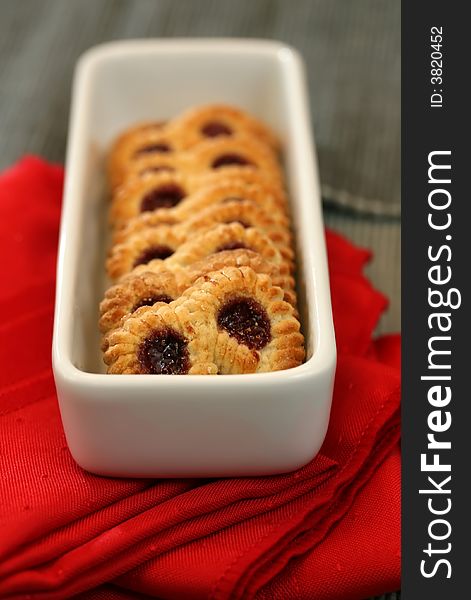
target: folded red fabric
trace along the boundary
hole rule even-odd
[[[357,599],[399,588],[400,567],[399,356],[399,336],[389,336],[373,341],[372,332],[387,303],[361,273],[370,254],[329,231],[327,235],[334,314],[339,355],[330,427],[320,454],[309,464],[294,473],[275,476],[228,479],[129,480],[94,476],[79,468],[69,454],[61,426],[50,363],[55,261],[63,170],[30,156],[0,176],[0,250],[3,271],[0,301],[2,324],[0,399],[1,468],[0,511],[0,597],[56,600],[60,598],[114,599],[152,597],[181,600],[188,599]]]

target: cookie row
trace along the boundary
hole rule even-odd
[[[276,162],[271,158],[279,149],[279,141],[268,128],[239,109],[223,105],[212,105],[191,109],[167,123],[145,122],[123,133],[116,141],[110,153],[108,164],[109,179],[112,188],[122,184],[128,176],[155,170],[186,170],[200,174],[204,169],[216,169],[230,164],[235,165],[253,164],[278,170]]]
[[[250,267],[224,267],[200,278],[176,300],[169,303],[158,302],[151,306],[140,307],[127,318],[120,329],[115,330],[108,336],[104,359],[111,373],[210,374],[232,374],[264,372],[289,368],[299,365],[304,358],[303,337],[299,330],[299,322],[293,315],[291,305],[283,301],[281,289],[273,285],[269,275],[257,273]]]
[[[294,263],[286,194],[283,189],[281,168],[277,158],[278,140],[267,128],[239,110],[228,107],[205,107],[192,110],[166,124],[144,124],[124,133],[115,144],[108,160],[111,194],[110,223],[113,229],[113,243],[107,262],[108,276],[117,283],[108,290],[100,307],[100,327],[103,334],[103,348],[109,372],[166,373],[171,371],[157,345],[173,351],[180,345],[169,343],[173,337],[153,335],[150,344],[155,355],[152,369],[140,359],[135,346],[123,346],[122,335],[127,323],[142,316],[157,313],[172,314],[161,305],[180,309],[180,298],[191,297],[203,280],[213,280],[221,272],[238,280],[239,303],[227,300],[226,323],[232,323],[230,334],[217,318],[211,325],[220,333],[233,338],[232,342],[251,349],[252,361],[234,359],[233,363],[216,360],[199,360],[198,365],[213,364],[200,370],[190,367],[184,370],[172,363],[175,372],[239,373],[286,368],[289,362],[286,356],[272,364],[265,358],[272,353],[260,351],[269,346],[268,337],[260,348],[250,347],[250,339],[263,321],[271,332],[271,315],[242,284],[251,277],[256,281],[268,278],[270,285],[276,288],[284,307],[282,322],[296,322],[299,337],[293,274]],[[127,347],[134,358],[128,363],[122,358]],[[295,351],[292,359],[299,364],[299,352]],[[220,285],[209,289],[222,294]],[[289,355],[289,343],[283,346]],[[162,330],[168,331],[168,322]]]

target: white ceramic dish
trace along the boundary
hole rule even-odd
[[[99,46],[82,55],[75,74],[59,254],[53,349],[53,367],[63,423],[69,447],[77,463],[89,471],[106,475],[151,477],[252,475],[286,472],[311,461],[323,442],[329,418],[336,355],[319,188],[302,60],[293,49],[274,42],[230,39],[220,40],[127,41]],[[98,305],[107,284],[103,267],[107,245],[106,204],[104,189],[104,156],[111,140],[126,127],[142,119],[164,120],[191,106],[215,101],[237,105],[270,124],[282,136],[297,245],[299,296],[307,353],[306,363],[294,369],[264,374],[213,376],[131,375],[106,375],[99,348]]]

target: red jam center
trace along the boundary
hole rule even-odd
[[[254,164],[249,161],[249,160],[239,154],[231,153],[221,155],[214,160],[212,164],[212,169],[217,169],[222,167],[234,165],[245,166]]]
[[[138,350],[138,358],[141,368],[141,373],[152,374],[184,374],[188,373],[190,366],[189,356],[186,339],[174,330],[167,328],[168,329],[154,332],[142,342]]]
[[[171,146],[166,143],[160,142],[158,143],[150,144],[146,146],[140,148],[135,152],[134,156],[139,156],[143,154],[158,153],[168,153],[172,151]]]
[[[212,121],[205,124],[201,129],[202,134],[207,137],[211,137],[228,136],[232,135],[232,129],[227,125],[221,122],[217,121]]]
[[[141,253],[136,259],[133,266],[135,267],[141,264],[146,264],[154,259],[160,259],[162,260],[172,255],[175,252],[167,246],[163,245],[157,245],[148,248]]]
[[[235,298],[226,303],[219,312],[217,322],[219,328],[227,331],[229,335],[236,338],[238,342],[247,346],[251,349],[259,350],[266,346],[271,340],[271,330],[270,321],[264,308],[256,300],[249,298]]]
[[[246,245],[242,242],[238,241],[233,241],[227,243],[220,246],[216,249],[216,252],[220,252],[225,251],[240,249],[248,249]]]
[[[153,189],[144,196],[141,202],[141,212],[153,211],[162,208],[171,208],[178,204],[186,195],[183,189],[179,186],[175,184],[165,184]]]
[[[133,312],[139,308],[145,306],[151,306],[158,302],[163,302],[168,304],[174,300],[171,297],[165,294],[158,294],[154,296],[148,296],[141,299],[134,305],[131,312]]]

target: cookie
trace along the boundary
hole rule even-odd
[[[259,169],[247,169],[235,165],[231,166],[230,165],[222,169],[217,169],[193,174],[198,183],[198,187],[224,183],[231,183],[235,181],[250,186],[256,185],[261,187],[276,197],[282,197],[288,206],[286,194],[283,185],[283,181],[273,178],[272,174]]]
[[[110,186],[113,189],[124,181],[129,165],[143,157],[163,158],[162,164],[179,149],[178,140],[167,132],[167,125],[157,122],[142,123],[132,127],[125,131],[115,142],[109,154],[107,167]]]
[[[227,267],[202,277],[185,293],[201,307],[210,325],[210,329],[216,328],[218,332],[213,361],[217,366],[219,374],[238,374],[254,372],[268,372],[292,368],[302,364],[304,357],[304,339],[300,331],[300,323],[293,313],[293,307],[283,300],[283,289],[273,285],[269,275],[255,273],[250,267]]]
[[[280,214],[287,216],[288,206],[286,195],[280,187],[261,184],[261,183],[252,184],[236,177],[227,177],[221,172],[220,181],[216,180],[212,183],[199,186],[197,191],[186,198],[184,202],[179,204],[177,212],[179,220],[185,220],[194,216],[197,212],[214,205],[227,203],[232,200],[241,201],[245,200],[250,201],[271,214],[275,217]]]
[[[185,267],[213,254],[224,251],[228,251],[242,248],[254,251],[267,260],[272,262],[285,272],[289,273],[289,268],[277,248],[266,235],[254,228],[246,228],[238,223],[215,225],[217,226],[193,236],[178,248],[178,251],[167,259],[168,264]]]
[[[284,215],[273,213],[273,217],[251,201],[232,199],[225,203],[209,207],[196,214],[195,216],[180,224],[179,229],[184,237],[188,239],[194,232],[207,230],[218,224],[240,223],[244,228],[255,228],[269,237],[279,249],[283,257],[293,262],[294,254],[291,247],[292,242],[288,219]]]
[[[160,228],[152,228],[130,237],[124,243],[113,246],[106,264],[108,274],[111,280],[116,280],[126,274],[139,265],[144,266],[151,261],[156,259],[161,261],[173,255],[177,249],[181,246],[184,240],[179,234],[178,230],[170,226],[164,226]]]
[[[147,271],[137,276],[126,278],[123,282],[113,286],[106,291],[105,296],[100,305],[100,315],[99,326],[102,333],[106,334],[111,330],[117,328],[122,319],[143,306],[151,306],[158,302],[170,303],[181,295],[181,286],[173,272],[163,268],[158,272]]]
[[[110,224],[116,228],[122,227],[132,218],[147,212],[152,212],[175,207],[194,190],[191,179],[181,174],[163,171],[154,173],[148,173],[144,176],[128,180],[115,191],[113,197],[109,215]]]
[[[157,173],[183,173],[181,158],[179,154],[164,154],[153,153],[145,155],[139,156],[128,162],[122,165],[121,176],[114,186],[114,191],[129,180],[139,178],[148,174]]]
[[[229,174],[235,168],[241,171],[263,171],[271,181],[282,184],[283,180],[282,172],[275,154],[267,147],[255,139],[247,138],[214,138],[202,142],[186,153],[182,160],[183,167],[187,173],[202,175],[209,172],[228,170]]]
[[[217,374],[217,366],[210,360],[213,356],[216,339],[216,333],[209,325],[208,321],[195,304],[190,301],[183,307],[174,307],[174,302],[168,304],[159,304],[154,307],[144,306],[139,309],[125,321],[122,327],[112,332],[108,337],[104,359],[109,374],[157,374],[161,375],[202,374],[206,375]]]
[[[185,269],[209,257],[225,256],[236,250],[244,249],[258,254],[266,261],[272,263],[277,270],[278,278],[277,282],[286,292],[286,299],[295,306],[296,302],[296,296],[294,290],[294,280],[292,276],[292,264],[283,257],[278,249],[268,237],[253,227],[245,228],[239,223],[231,223],[227,225],[217,225],[209,230],[201,232],[179,246],[175,253],[164,259],[153,259],[147,263],[138,265],[132,270],[133,274],[139,274],[148,271],[159,271],[164,267],[174,272]],[[121,245],[120,253],[129,255],[128,241]],[[128,257],[126,263],[120,261],[119,266],[132,264]],[[124,276],[127,272],[122,271],[115,277]],[[135,241],[133,236],[130,245],[134,245]],[[136,240],[141,236],[137,235]]]
[[[250,201],[251,205],[256,204],[255,210],[260,214],[262,210],[269,213],[271,219],[276,221],[288,231],[289,223],[286,213],[286,200],[282,191],[268,188],[258,185],[248,185],[236,179],[232,181],[216,183],[206,186],[187,196],[173,208],[143,212],[127,221],[114,232],[113,243],[118,243],[130,236],[149,227],[158,226],[162,224],[181,223],[194,218],[204,210],[219,205],[225,205],[240,202],[243,207],[245,201]]]
[[[142,307],[124,321],[123,326],[110,333],[104,359],[110,373],[192,374],[203,373],[237,374],[273,371],[298,366],[304,359],[303,339],[298,321],[293,314],[293,308],[283,300],[283,290],[273,285],[269,276],[257,273],[249,267],[226,267],[221,270],[204,275],[178,299],[168,305],[159,303],[151,307]]]
[[[215,271],[219,271],[226,267],[240,267],[245,266],[249,267],[257,273],[262,273],[269,275],[274,285],[282,288],[284,292],[284,300],[293,306],[295,316],[298,317],[297,306],[297,301],[295,289],[295,281],[293,277],[285,271],[282,266],[273,263],[254,251],[246,249],[233,250],[223,251],[209,256],[188,266],[179,273],[186,273],[188,280],[192,283],[199,277],[209,272]]]
[[[228,138],[244,136],[253,136],[276,151],[281,147],[276,135],[265,125],[240,109],[228,105],[218,104],[213,104],[190,109],[172,121],[168,127],[177,135],[185,149],[192,148],[207,139],[220,138]]]
[[[242,249],[248,250],[259,254],[263,259],[272,263],[278,270],[277,284],[285,290],[285,299],[296,307],[295,283],[293,277],[293,260],[285,256],[269,237],[258,229],[250,227],[246,228],[239,223],[234,222],[227,224],[221,224],[193,236],[180,246],[174,254],[164,261],[170,267],[176,266],[180,268],[186,268],[191,265],[210,256],[215,256],[219,253]],[[154,264],[159,269],[158,261],[151,261],[148,265],[151,269]],[[144,270],[144,266],[136,267],[136,272]]]
[[[292,303],[293,299],[291,293],[294,283],[292,278],[280,275],[278,267],[253,251],[240,249],[231,251],[224,251],[207,257],[190,265],[184,269],[161,262],[153,265],[153,270],[133,271],[118,283],[107,290],[104,298],[100,304],[100,317],[99,324],[102,334],[107,334],[118,327],[123,320],[142,306],[151,306],[158,302],[168,303],[176,299],[199,278],[207,273],[231,266],[250,266],[255,272],[269,274],[275,284],[286,290],[284,299]]]

